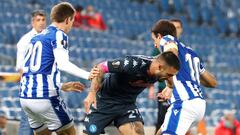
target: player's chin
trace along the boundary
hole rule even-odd
[[[166,78],[158,78],[158,81],[162,81],[166,80]]]

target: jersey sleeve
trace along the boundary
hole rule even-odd
[[[123,59],[117,59],[104,62],[100,64],[105,73],[109,72],[110,73],[122,73],[133,74],[140,73],[142,72],[141,67],[143,63],[144,62],[139,59],[139,58],[131,56],[128,56]]]
[[[56,40],[52,42],[52,45],[54,49],[63,49],[67,51],[68,49],[68,36],[63,32],[59,30],[58,30],[55,35],[56,37],[55,38]]]
[[[174,48],[178,50],[178,48],[177,44],[174,40],[174,37],[170,36],[164,36],[160,41],[160,49],[159,47],[160,52],[165,52],[170,49]]]
[[[205,72],[205,68],[203,62],[201,60],[200,62],[199,70],[200,74],[201,74]]]
[[[30,39],[25,36],[23,36],[19,41],[17,44],[17,50],[16,65],[16,70],[18,71],[23,68],[23,63],[26,51],[28,47]]]

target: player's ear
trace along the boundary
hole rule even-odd
[[[161,72],[163,69],[163,65],[160,63],[159,62],[158,68]]]
[[[66,24],[70,23],[69,22],[69,18],[66,18],[65,21]]]
[[[159,39],[163,38],[162,37],[162,36],[159,32],[157,35],[158,40]]]

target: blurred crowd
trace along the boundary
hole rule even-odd
[[[101,13],[95,10],[93,6],[90,5],[85,8],[87,9],[85,9],[80,5],[75,6],[76,12],[74,24],[73,26],[84,30],[91,30],[104,31],[108,28],[107,27],[104,21]]]
[[[235,118],[235,112],[237,111],[232,110],[228,110],[224,112],[224,115],[222,119],[219,123],[215,129],[215,135],[240,135],[240,125],[239,121]]]

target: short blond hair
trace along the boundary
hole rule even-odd
[[[52,8],[51,13],[50,15],[51,19],[52,22],[56,22],[59,23],[64,22],[65,19],[71,17],[72,20],[75,12],[75,8],[72,6],[73,5],[67,2],[62,2],[56,5]]]

